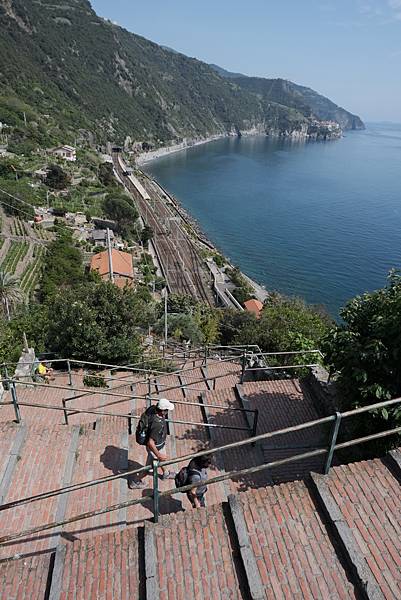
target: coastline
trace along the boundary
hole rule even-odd
[[[142,175],[153,182],[169,199],[173,205],[176,211],[182,220],[191,226],[196,236],[199,243],[206,247],[206,249],[221,255],[224,259],[228,267],[233,268],[234,266],[227,258],[223,252],[208,238],[198,223],[186,209],[184,209],[180,201],[176,198],[152,176],[144,171],[141,171]],[[241,273],[244,278],[251,286],[257,299],[263,303],[269,295],[269,293],[262,284],[255,281],[243,272],[241,270]]]
[[[220,139],[232,136],[227,133],[213,135],[206,138],[183,140],[183,142],[169,146],[160,148],[139,154],[135,159],[135,163],[139,166],[142,166],[154,160],[179,152]]]
[[[211,142],[221,139],[233,137],[242,137],[261,136],[275,138],[289,138],[294,140],[311,141],[322,141],[317,135],[308,133],[305,127],[301,130],[285,131],[280,131],[276,129],[271,129],[267,130],[263,124],[258,124],[251,128],[243,131],[233,130],[222,133],[216,134],[203,138],[185,138],[182,142],[139,153],[135,158],[135,164],[140,167],[160,158]],[[328,141],[343,138],[343,133],[340,129],[340,135],[333,135],[327,138]]]

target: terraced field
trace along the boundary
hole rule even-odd
[[[29,262],[26,266],[21,276],[21,288],[25,295],[28,302],[31,299],[37,285],[40,274],[43,261],[46,251],[45,247],[41,245],[35,245],[33,252],[33,261]]]
[[[5,271],[9,273],[14,274],[16,270],[18,263],[23,260],[27,253],[29,248],[29,242],[20,242],[12,240],[6,256],[1,264],[1,268]]]

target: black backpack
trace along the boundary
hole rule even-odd
[[[175,477],[175,484],[176,488],[180,488],[189,485],[190,481],[189,480],[190,475],[194,472],[196,473],[200,473],[199,471],[193,468],[190,468],[187,466],[183,467],[182,467]],[[186,493],[188,492],[184,492],[182,493]]]
[[[140,445],[146,445],[148,441],[149,437],[150,428],[154,417],[156,413],[156,406],[152,406],[147,408],[140,418],[136,430],[136,442]]]

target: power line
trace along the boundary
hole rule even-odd
[[[7,206],[13,209],[13,210],[18,211],[23,214],[28,216],[30,220],[31,218],[32,220],[32,214],[27,213],[27,212],[20,208],[10,204],[6,202],[2,199],[0,199],[0,203],[5,206]]]
[[[33,205],[15,196],[4,190],[0,188],[0,192],[1,192],[10,197],[28,206],[33,209],[34,208]]]

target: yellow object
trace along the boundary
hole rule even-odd
[[[41,363],[39,363],[38,368],[38,373],[41,375],[46,375],[47,371],[47,370],[46,366]]]

